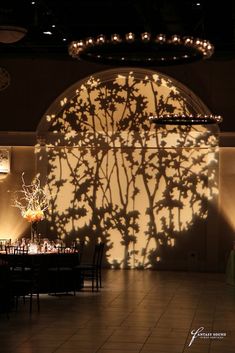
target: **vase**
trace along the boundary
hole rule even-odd
[[[34,243],[37,241],[37,223],[39,222],[31,222],[31,242]]]

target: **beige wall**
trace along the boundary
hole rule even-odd
[[[56,58],[50,59],[32,55],[32,57],[7,57],[1,56],[0,61],[0,66],[8,70],[11,77],[11,83],[9,87],[0,93],[1,118],[1,130],[8,131],[35,131],[42,116],[48,108],[52,101],[57,97],[71,85],[89,75],[111,68],[106,65],[102,65],[83,61],[73,60],[70,58]],[[211,112],[222,115],[225,119],[221,125],[221,131],[235,131],[234,120],[230,118],[234,116],[235,66],[235,59],[227,60],[218,60],[212,58],[209,60],[203,60],[195,63],[184,65],[173,65],[171,66],[152,68],[166,74],[186,85],[207,105]]]
[[[219,190],[219,206],[218,219],[214,218],[212,223],[208,224],[210,234],[215,234],[215,239],[212,238],[208,246],[208,251],[214,251],[214,241],[217,242],[216,235],[216,224],[219,223],[218,248],[218,254],[216,251],[217,263],[215,270],[224,270],[228,254],[232,247],[233,241],[235,238],[235,153],[235,147],[220,147]],[[31,181],[35,172],[35,156],[33,147],[21,147],[12,147],[11,152],[11,171],[9,175],[0,182],[0,197],[1,201],[0,216],[0,238],[12,238],[13,240],[24,235],[29,235],[29,224],[22,218],[18,209],[12,207],[12,201],[13,191],[21,189],[21,173],[25,172],[26,181]],[[196,249],[199,253],[204,251],[202,244],[200,249],[200,242],[195,241],[191,242],[190,238],[181,241],[189,243],[192,250]],[[171,253],[173,248],[169,248],[171,259],[171,267],[174,268],[174,258]],[[191,266],[195,266],[195,259],[189,257],[188,261],[191,262]],[[194,240],[200,234],[195,230]]]
[[[11,148],[10,172],[5,178],[1,179],[0,184],[0,198],[1,202],[0,213],[0,238],[9,238],[13,241],[22,236],[29,234],[29,224],[21,217],[20,210],[12,206],[13,205],[14,193],[17,190],[21,190],[22,183],[21,180],[21,176],[24,171],[26,183],[31,181],[35,173],[35,160],[34,147],[25,147],[21,146],[17,147],[16,146]]]
[[[219,260],[221,267],[225,264],[228,254],[232,247],[235,240],[235,147],[220,147],[220,169],[219,204],[219,216],[220,214],[219,223]]]

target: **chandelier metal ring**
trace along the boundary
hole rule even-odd
[[[165,115],[154,116],[150,116],[149,119],[150,121],[160,125],[190,125],[217,124],[221,123],[223,119],[220,115],[209,115],[197,114],[193,115],[193,114],[188,115],[180,114],[163,114]]]
[[[68,50],[70,55],[74,58],[95,62],[100,62],[106,64],[131,65],[148,65],[146,66],[156,65],[161,66],[166,65],[187,63],[210,58],[214,51],[214,47],[209,41],[193,37],[176,35],[169,36],[162,34],[154,35],[148,32],[145,32],[138,35],[131,32],[122,36],[118,34],[114,34],[108,37],[101,34],[96,38],[90,37],[84,40],[74,41],[70,43]]]

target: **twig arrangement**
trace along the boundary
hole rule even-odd
[[[29,222],[32,223],[37,222],[43,220],[45,216],[44,213],[48,207],[49,202],[48,201],[48,196],[44,189],[40,185],[40,180],[36,177],[32,184],[26,185],[24,178],[24,173],[22,173],[22,190],[15,192],[18,194],[14,200],[13,206],[19,208],[23,217]]]

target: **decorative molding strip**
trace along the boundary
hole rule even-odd
[[[33,146],[37,143],[36,136],[36,132],[23,132],[11,131],[7,131],[5,132],[1,131],[0,134],[0,146]]]
[[[222,147],[235,147],[235,132],[220,132],[219,137],[219,146]]]

